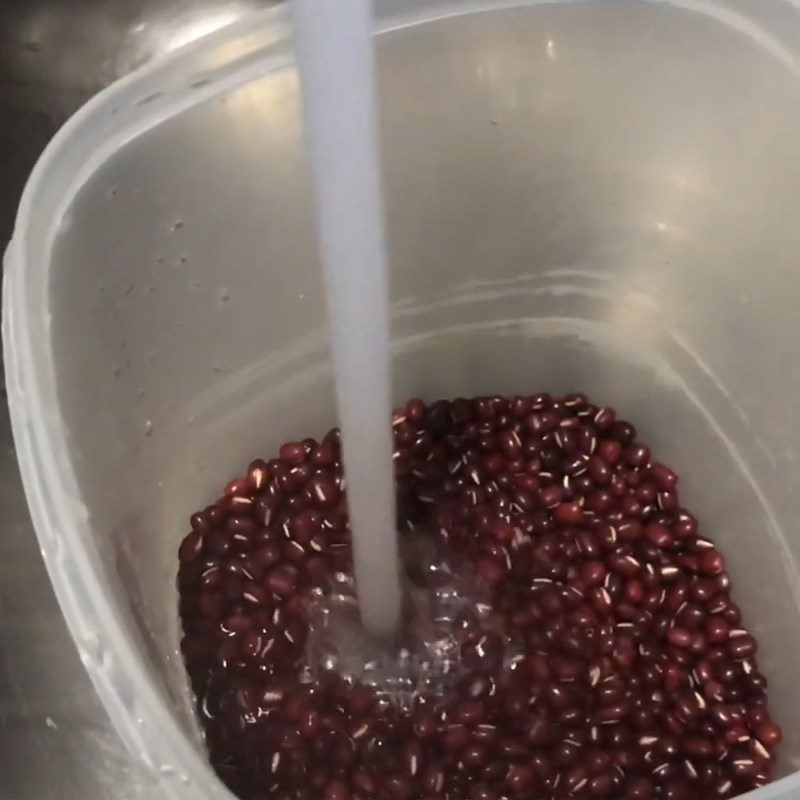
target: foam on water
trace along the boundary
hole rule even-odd
[[[305,680],[325,683],[327,678],[335,676],[350,684],[360,683],[374,689],[381,700],[403,710],[411,710],[419,697],[443,697],[449,694],[466,670],[460,657],[460,649],[467,630],[478,630],[491,608],[480,601],[481,593],[476,584],[473,567],[452,553],[442,554],[435,546],[430,536],[412,531],[401,538],[402,561],[405,567],[403,575],[403,623],[394,647],[388,647],[367,634],[359,621],[353,582],[347,574],[336,574],[331,590],[320,592],[310,611],[310,634],[306,652],[307,664]],[[512,647],[506,647],[505,657],[512,660],[516,652]]]

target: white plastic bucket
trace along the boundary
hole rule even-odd
[[[787,778],[753,794],[753,799],[796,798],[800,792],[799,586],[800,346],[800,223],[800,4],[795,0],[681,1],[449,2],[379,2],[379,52],[394,315],[395,397],[580,390],[621,410],[682,477],[683,499],[727,555],[737,599],[761,644],[760,662],[771,683],[771,705],[786,734],[779,772]],[[177,649],[176,550],[191,512],[213,498],[223,481],[288,438],[324,432],[334,421],[321,292],[285,7],[230,26],[125,79],[93,100],[65,126],[37,165],[26,190],[4,266],[4,351],[14,432],[29,504],[54,586],[86,667],[121,734],[170,797],[230,797],[205,762]]]

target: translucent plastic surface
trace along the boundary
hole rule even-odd
[[[498,4],[414,2],[383,3],[378,45],[392,279],[395,397],[582,390],[622,411],[682,477],[683,497],[725,552],[748,626],[757,634],[776,716],[786,732],[779,772],[789,777],[752,797],[787,800],[800,794],[800,716],[800,592],[797,473],[800,460],[799,226],[800,14],[796,2],[656,2],[625,0]],[[175,554],[190,512],[213,498],[222,481],[290,437],[322,432],[335,422],[322,293],[299,124],[297,81],[288,52],[286,13],[279,9],[214,35],[100,95],[65,128],[40,162],[25,195],[6,262],[4,341],[13,424],[29,502],[56,590],[89,670],[122,735],[152,766],[153,777],[177,797],[229,797],[205,764],[177,649]]]

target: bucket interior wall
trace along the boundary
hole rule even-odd
[[[800,175],[800,85],[793,66],[743,26],[688,9],[646,2],[551,4],[455,17],[380,35],[379,54],[392,281],[395,398],[580,390],[624,413],[660,457],[680,472],[682,499],[727,556],[737,601],[758,638],[776,715],[786,731],[781,774],[800,765],[800,695],[794,669],[800,658],[797,471],[800,464],[800,337],[797,332]],[[324,321],[324,306],[299,126],[296,74],[286,67],[162,122],[128,143],[97,170],[72,204],[56,243],[51,279],[52,327],[60,401],[101,570],[132,636],[141,636],[143,656],[189,731],[193,725],[182,664],[177,654],[176,551],[192,511],[215,499],[224,482],[289,438],[322,434],[335,423]]]

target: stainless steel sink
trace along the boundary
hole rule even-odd
[[[3,385],[0,407],[0,797],[10,800],[93,799],[159,800],[138,763],[121,745],[81,665],[50,586],[27,511],[15,458]],[[148,60],[271,3],[275,0],[0,0],[0,250],[10,237],[19,196],[30,169],[53,134],[74,111],[97,91]]]

